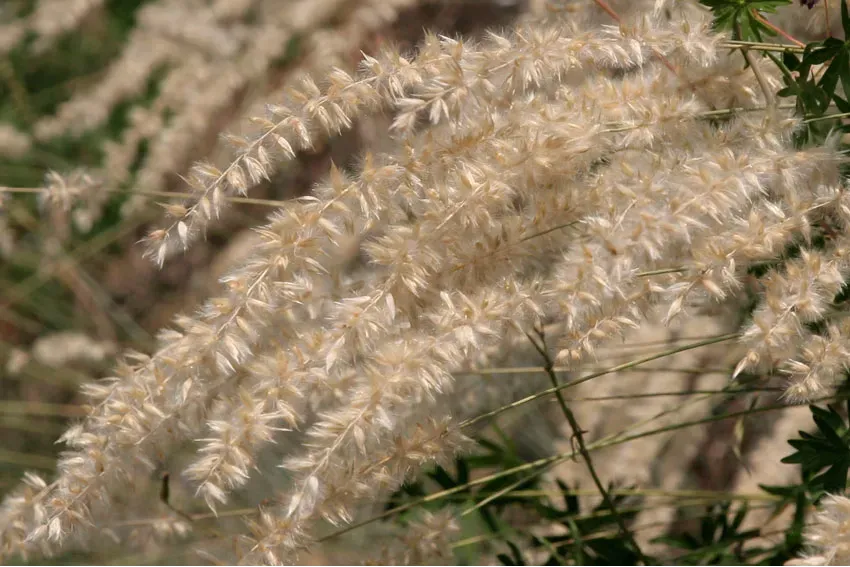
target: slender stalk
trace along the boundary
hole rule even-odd
[[[541,475],[555,465],[551,464],[539,469],[525,476],[505,487],[489,495],[474,505],[462,512],[460,516],[463,517],[479,509],[509,493],[513,496],[517,493],[516,488],[528,482]],[[596,494],[596,490],[592,493]],[[480,496],[483,494],[477,494]]]
[[[748,41],[742,40],[728,40],[720,43],[720,46],[731,49],[738,49],[744,46],[746,46],[753,50],[758,51],[792,52],[797,53],[802,53],[806,50],[804,46],[795,46],[778,43]]]
[[[156,198],[172,198],[187,199],[195,196],[191,193],[159,191],[143,191],[139,190],[130,192],[120,189],[105,187],[97,190],[109,193],[135,195]],[[281,208],[286,201],[243,197],[222,196],[223,200],[233,203]],[[39,194],[48,192],[48,188],[34,187],[16,187],[0,186],[0,193],[25,194]]]
[[[318,539],[317,542],[322,542],[344,534],[369,524],[389,518],[418,506],[443,499],[471,488],[501,478],[572,459],[578,456],[577,451],[569,451],[522,464],[505,470],[472,480],[464,484],[440,491],[385,511],[360,522],[347,526]],[[591,451],[622,444],[635,440],[706,424],[771,411],[786,409],[789,405],[781,403],[730,413],[710,416],[697,420],[682,422],[627,436],[600,440],[587,446],[587,450]],[[810,403],[819,403],[839,399],[835,395],[814,400]]]
[[[473,418],[467,419],[459,424],[458,428],[465,428],[510,410],[555,393],[567,388],[570,388],[603,375],[615,372],[678,353],[708,345],[726,341],[741,337],[736,333],[719,336],[653,354],[593,373],[574,381],[536,393],[491,411],[483,413]]]
[[[658,498],[679,499],[669,503],[663,503],[652,506],[674,506],[678,507],[701,506],[712,503],[730,500],[772,502],[780,501],[781,497],[765,493],[735,493],[722,491],[700,490],[629,489],[620,489],[614,488],[608,492],[613,495],[646,498]],[[576,489],[564,491],[537,489],[511,491],[511,498],[552,498],[570,495],[577,496],[591,496],[597,494],[596,489]],[[245,507],[206,513],[185,514],[189,521],[196,522],[221,518],[248,517],[257,515],[259,511],[257,507]],[[150,525],[163,520],[161,516],[121,521],[114,523],[114,527],[133,527]],[[603,511],[584,514],[575,519],[582,519],[596,517],[607,514]],[[645,506],[620,509],[627,511],[639,511],[649,509]],[[467,496],[458,494],[457,499],[465,500]],[[502,495],[501,490],[487,496]],[[186,512],[176,511],[182,516]],[[532,475],[522,480],[526,482]],[[482,492],[478,495],[487,494]]]
[[[751,9],[750,13],[757,21],[799,47],[805,48],[805,43],[798,40],[780,28],[779,28],[767,20],[755,9]]]
[[[611,18],[615,20],[618,24],[621,23],[621,19],[619,15],[603,0],[593,0],[595,4],[608,14]]]
[[[741,46],[741,52],[754,74],[765,99],[767,106],[774,107],[776,103],[774,95],[761,71],[758,67],[756,61],[749,50],[748,46]],[[738,37],[742,37],[741,27],[737,24],[736,29]]]
[[[837,119],[846,118],[850,117],[850,112],[843,112],[841,113],[827,114],[820,116],[812,117],[807,119],[802,122],[806,123],[811,123],[824,120]]]
[[[674,268],[668,268],[653,270],[646,271],[637,273],[634,277],[647,277],[657,275],[661,275],[673,273],[680,273],[685,272],[689,269],[685,267],[678,267]]]
[[[832,37],[831,28],[831,22],[829,4],[828,0],[824,2],[825,19],[826,35],[828,38]]]
[[[593,480],[605,504],[610,510],[620,530],[622,537],[626,540],[638,557],[639,561],[645,565],[650,565],[651,561],[643,552],[618,511],[614,501],[610,496],[606,488],[599,477],[585,443],[583,436],[584,432],[580,426],[574,414],[568,406],[562,393],[557,375],[553,370],[554,362],[548,351],[545,339],[545,332],[541,329],[535,329],[540,341],[539,345],[533,337],[528,335],[529,340],[544,360],[544,368],[555,390],[555,394],[562,411],[569,424],[573,434],[573,438]]]
[[[473,536],[456,541],[451,545],[452,549],[488,542],[499,538],[502,534],[496,533],[494,534],[484,534]],[[603,531],[591,534],[584,538],[573,540],[578,543],[585,541],[590,541],[609,537],[610,533]],[[664,527],[667,522],[657,521],[645,523],[635,527],[636,532],[658,527]],[[784,533],[784,530],[775,530],[760,534],[765,537],[773,535]],[[752,506],[749,510],[756,510],[768,508],[768,506]],[[581,515],[574,518],[576,520],[581,520],[588,516]],[[676,564],[675,560],[671,559],[666,562],[670,564]],[[571,541],[567,540],[558,542],[562,545]],[[695,516],[694,519],[699,519],[706,516]],[[578,530],[573,530],[573,534],[578,534]]]
[[[739,107],[727,108],[703,112],[694,115],[694,119],[710,119],[715,118],[730,117],[740,113],[765,111],[771,109],[789,110],[797,108],[795,104],[783,104],[779,105],[775,104],[771,106]],[[605,134],[610,133],[616,133],[630,131],[644,126],[643,123],[635,125],[619,126],[615,123],[609,123],[607,128],[600,132]]]
[[[681,396],[704,395],[724,395],[740,393],[765,393],[770,392],[780,394],[785,390],[781,388],[743,388],[739,389],[691,390],[664,392],[656,392],[641,394],[631,394],[577,398],[573,398],[571,402],[596,401],[606,401],[628,399],[634,399]]]

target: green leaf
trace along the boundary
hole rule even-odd
[[[825,46],[814,50],[805,58],[806,63],[812,65],[817,65],[825,63],[835,57],[841,50],[840,45],[838,48]]]
[[[429,476],[434,480],[444,489],[449,489],[453,488],[458,485],[445,470],[441,467],[436,467],[434,471],[430,472],[428,476]]]
[[[469,466],[466,460],[459,458],[456,461],[456,463],[458,478],[457,477],[458,484],[463,485],[468,483],[470,478],[469,475]]]
[[[778,7],[789,4],[792,0],[701,0],[702,4],[710,8],[714,17],[713,24],[716,30],[732,32],[735,39],[752,40],[762,40],[762,33],[772,36],[777,35],[772,29],[764,25],[754,16],[754,12],[765,13],[774,13]]]
[[[800,64],[801,60],[793,52],[789,51],[784,51],[782,57],[782,62],[787,70],[793,71],[797,69]]]
[[[848,14],[848,6],[846,0],[842,0],[841,11],[842,22],[842,26],[844,33],[845,38],[850,38],[850,14]]]
[[[812,491],[824,490],[830,492],[843,492],[846,487],[848,472],[850,468],[850,431],[843,418],[834,407],[820,408],[816,406],[810,406],[814,423],[817,427],[817,431],[813,433],[799,432],[799,439],[792,439],[787,442],[796,450],[792,454],[782,459],[782,463],[800,464],[807,487]]]

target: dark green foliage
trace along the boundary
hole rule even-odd
[[[780,501],[776,508],[775,514],[779,514],[789,506],[794,506],[794,515],[791,524],[785,532],[782,542],[773,549],[759,564],[766,565],[781,565],[798,556],[803,548],[803,530],[805,526],[805,514],[807,507],[811,505],[814,500],[808,492],[805,483],[797,485],[783,486],[773,486],[759,485],[766,493],[781,497]]]
[[[720,31],[731,31],[736,39],[761,41],[763,33],[769,36],[776,36],[775,32],[761,22],[757,16],[758,13],[774,13],[778,7],[790,4],[792,0],[699,0],[702,4],[710,8],[714,16],[714,27]]]
[[[833,106],[842,114],[850,112],[850,102],[845,98],[850,91],[850,42],[831,37],[819,42],[808,43],[802,54],[796,54],[789,51],[784,52],[780,58],[773,54],[768,54],[781,70],[786,86],[777,93],[779,97],[794,97],[798,112],[809,119],[806,130],[801,134],[799,141],[803,143],[819,143],[826,139],[832,132],[850,132],[850,126],[835,120],[820,120],[828,117],[827,110]],[[846,0],[841,4],[841,20],[845,37],[850,37],[850,14]],[[811,71],[815,65],[826,65],[826,70],[818,77]],[[843,98],[838,89],[839,84],[844,94]]]
[[[743,545],[746,541],[759,535],[759,530],[751,530],[741,531],[740,529],[748,511],[747,504],[741,505],[734,509],[730,501],[707,507],[705,514],[700,521],[698,530],[657,538],[655,542],[668,544],[671,548],[685,551],[685,553],[676,556],[674,563],[684,565],[720,565],[749,564],[753,558],[764,553],[761,548],[750,548],[745,550]]]
[[[537,513],[546,520],[562,525],[567,533],[546,538],[553,549],[545,565],[560,565],[559,557],[568,558],[576,564],[599,565],[632,565],[638,563],[638,557],[629,544],[619,533],[616,518],[604,501],[587,514],[582,514],[578,497],[566,484],[559,480],[557,482],[562,495],[562,506],[555,502],[538,501],[534,503]],[[624,505],[631,499],[623,495],[611,494],[613,503],[625,520],[630,521],[638,514],[638,508],[626,509]],[[538,538],[532,537],[529,545],[534,548],[549,549]],[[614,487],[609,487],[610,494]]]
[[[522,493],[540,488],[538,475],[526,471],[502,476],[480,485],[465,488],[453,494],[453,499],[468,505],[474,505],[511,486],[510,491],[478,508],[476,512],[483,527],[509,549],[497,556],[504,565],[528,565],[517,542],[522,541],[525,548],[550,550],[549,558],[544,565],[559,565],[564,557],[578,563],[596,565],[627,565],[636,563],[638,557],[618,532],[617,522],[609,507],[603,503],[583,515],[576,492],[558,480],[561,494],[559,501],[554,502],[545,497],[526,497]],[[455,475],[439,466],[426,475],[444,491],[462,487],[475,477],[509,470],[526,463],[517,454],[511,442],[505,439],[502,444],[482,439],[479,443],[481,452],[455,460]],[[508,508],[521,509],[546,523],[563,525],[567,534],[543,538],[513,527],[503,517]],[[401,505],[411,497],[417,499],[428,493],[424,482],[408,483],[390,499],[389,508]],[[626,520],[632,520],[639,509],[623,510],[623,504],[630,500],[624,495],[612,495],[615,505]],[[441,506],[438,501],[432,506]]]
[[[804,478],[809,489],[816,492],[844,493],[847,483],[847,476],[850,469],[850,430],[842,417],[833,405],[824,409],[810,405],[817,431],[813,434],[799,431],[800,439],[789,440],[789,444],[796,450],[793,454],[783,458],[781,462],[801,465]]]

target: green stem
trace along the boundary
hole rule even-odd
[[[745,47],[756,51],[775,52],[783,52],[802,53],[805,51],[805,47],[777,43],[736,40],[728,40],[720,43],[721,47],[732,49],[738,49]]]
[[[421,505],[440,500],[473,487],[522,472],[562,462],[579,456],[576,451],[570,451],[522,464],[505,470],[472,480],[464,484],[434,493],[378,514],[360,522],[350,525],[318,539],[317,542],[322,542],[344,534],[364,526],[396,515]],[[777,404],[730,413],[711,416],[697,420],[683,422],[627,436],[601,440],[587,446],[587,450],[591,451],[622,444],[635,440],[701,425],[770,411],[787,409],[788,404]],[[817,403],[837,400],[836,396],[829,396],[822,398],[810,402]]]
[[[596,470],[591,457],[587,449],[583,436],[584,432],[580,426],[573,412],[568,406],[561,390],[561,385],[556,374],[553,370],[554,362],[548,351],[545,339],[545,332],[541,329],[534,329],[540,340],[540,345],[528,334],[529,339],[544,361],[544,368],[555,390],[555,394],[561,409],[570,426],[580,454],[585,462],[589,472],[605,504],[609,509],[619,528],[622,537],[626,540],[638,557],[639,561],[645,565],[650,565],[651,561],[643,552],[618,511],[614,501],[603,484]]]
[[[678,353],[708,345],[727,341],[741,336],[736,333],[719,336],[678,347],[653,354],[593,373],[579,379],[531,395],[491,411],[483,413],[473,418],[467,419],[459,424],[457,428],[466,428],[484,420],[550,395],[575,386],[601,376],[629,368]]]

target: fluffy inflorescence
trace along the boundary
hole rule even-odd
[[[828,495],[821,502],[818,510],[805,533],[805,538],[809,548],[809,553],[800,559],[789,562],[788,565],[845,565],[850,563],[850,499],[842,495]]]
[[[579,363],[602,342],[640,324],[647,307],[666,303],[668,320],[738,292],[750,265],[777,258],[790,243],[803,243],[800,256],[768,272],[757,285],[761,302],[743,336],[749,352],[737,369],[782,368],[790,378],[789,395],[803,400],[824,390],[847,359],[847,322],[831,303],[847,273],[850,206],[837,170],[842,158],[831,146],[796,149],[791,139],[800,121],[766,102],[761,86],[779,87],[768,66],[758,61],[759,81],[740,58],[720,49],[703,12],[684,2],[667,11],[634,8],[619,26],[596,26],[578,10],[558,11],[477,43],[429,35],[413,58],[389,49],[364,59],[357,74],[331,70],[321,87],[309,78],[255,122],[261,129],[224,169],[199,163],[190,180],[197,196],[149,238],[150,254],[159,264],[191,243],[231,193],[244,193],[300,150],[351,127],[361,116],[378,111],[392,113],[393,152],[364,156],[356,174],[334,169],[310,197],[287,204],[257,231],[261,241],[250,258],[223,279],[224,293],[161,333],[154,355],[129,353],[113,378],[85,387],[91,401],[87,417],[62,436],[68,446],[53,484],[31,477],[20,493],[6,500],[0,513],[0,556],[48,550],[102,527],[123,487],[159,465],[170,450],[188,439],[197,442],[197,456],[182,472],[210,507],[220,506],[251,477],[264,446],[291,437],[299,440],[283,464],[294,480],[252,519],[237,556],[244,563],[279,563],[309,543],[315,522],[350,523],[359,503],[395,487],[421,466],[450,457],[466,443],[457,421],[476,409],[452,403],[453,373],[533,327],[545,326],[560,337],[557,355],[564,363]],[[822,249],[808,246],[814,226],[839,228]],[[827,332],[818,334],[805,324],[828,319]],[[751,112],[722,114],[730,106]]]
[[[122,215],[129,217],[149,202],[143,194],[171,187],[176,174],[185,173],[191,162],[204,152],[234,111],[251,105],[251,93],[280,88],[281,78],[296,68],[311,69],[347,64],[350,55],[370,34],[395,20],[400,10],[416,5],[418,0],[157,0],[144,3],[135,14],[135,23],[120,52],[92,86],[78,89],[51,114],[37,118],[28,134],[0,123],[0,155],[13,157],[23,154],[34,144],[47,144],[58,139],[78,139],[105,126],[121,105],[127,106],[127,126],[116,139],[109,139],[102,146],[103,157],[96,176],[107,181],[111,191],[124,190],[133,194],[122,207]],[[84,26],[85,21],[103,19],[104,0],[39,0],[31,13],[14,19],[14,6],[0,8],[0,56],[15,50],[36,54],[46,50],[66,34]],[[219,145],[235,144],[246,153],[240,164],[255,173],[251,159],[263,157],[239,145],[243,139],[232,135]],[[102,215],[103,203],[89,203],[87,214]],[[227,183],[236,183],[235,191],[247,189],[234,174]],[[181,207],[173,203],[168,209],[174,215]],[[102,192],[100,201],[106,202],[110,193]],[[146,94],[155,83],[156,94]],[[91,226],[77,226],[84,233]]]

